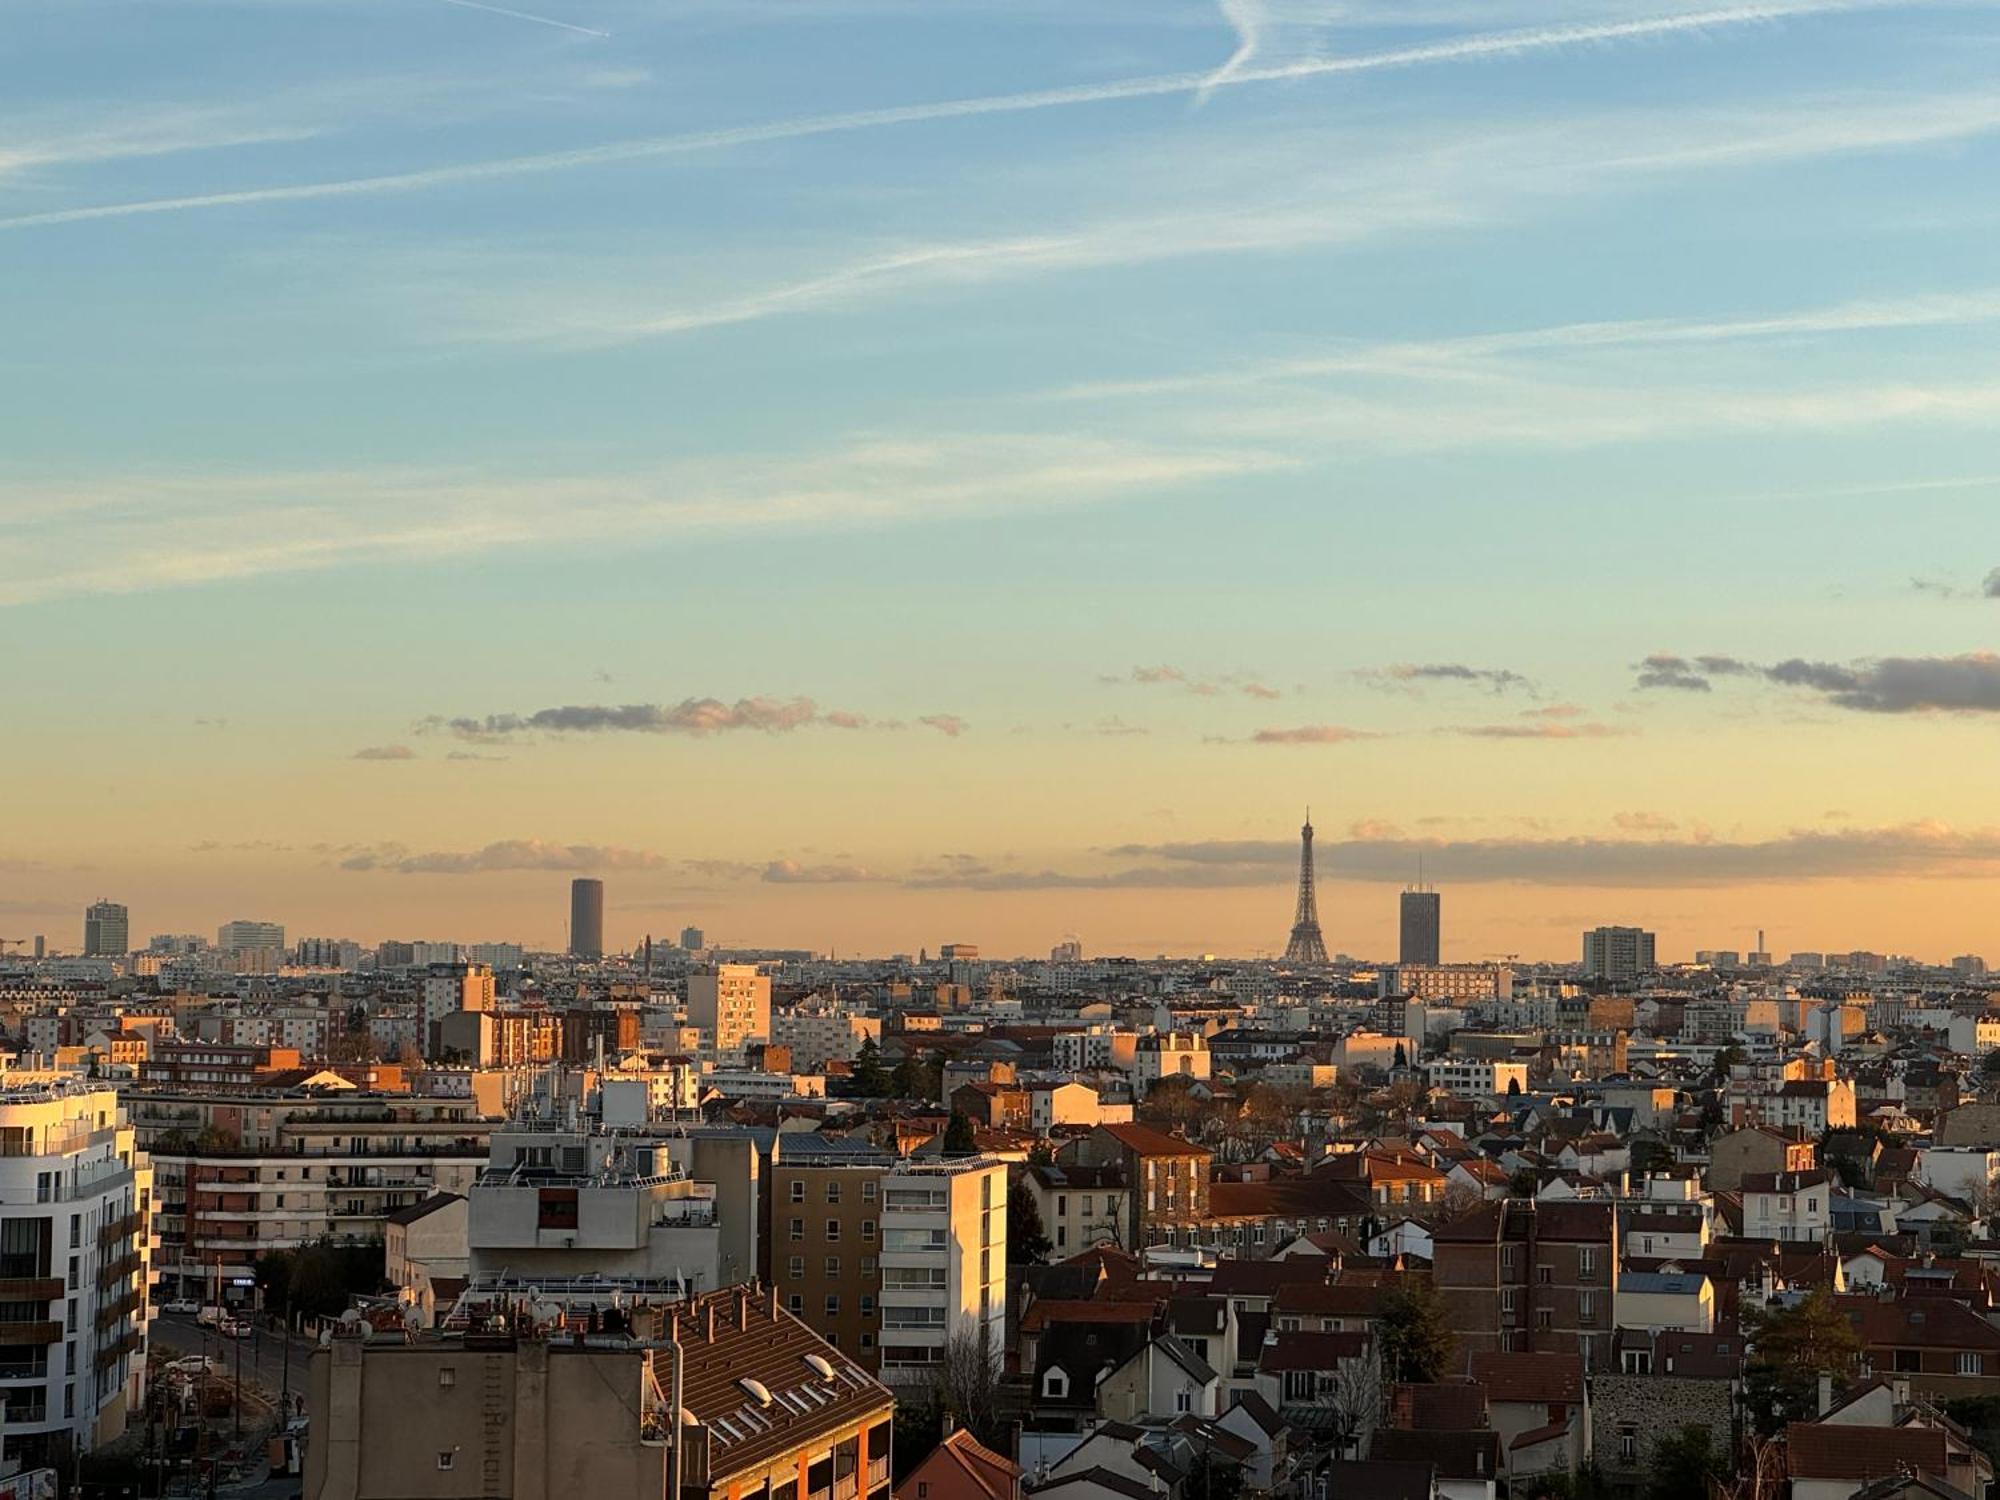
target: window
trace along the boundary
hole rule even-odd
[[[803,1279],[805,1272],[805,1263],[804,1256],[790,1256],[788,1263],[788,1277],[792,1280],[798,1280]]]
[[[1516,1256],[1516,1248],[1512,1243],[1501,1245],[1501,1266],[1504,1271],[1510,1272],[1515,1268]]]
[[[1546,1286],[1553,1284],[1554,1276],[1554,1269],[1552,1265],[1542,1264],[1537,1267],[1537,1279],[1540,1284]]]
[[[803,1203],[805,1199],[805,1183],[800,1179],[794,1179],[790,1184],[790,1201],[794,1203]]]
[[[1537,1308],[1537,1325],[1539,1329],[1546,1330],[1553,1328],[1553,1309],[1546,1307]]]
[[[1192,1393],[1184,1388],[1175,1392],[1176,1411],[1180,1413],[1189,1413],[1193,1410]]]
[[[1043,1397],[1059,1400],[1067,1398],[1069,1391],[1069,1381],[1066,1373],[1059,1367],[1052,1366],[1045,1374],[1043,1382]]]
[[[860,1298],[860,1314],[865,1317],[873,1316],[875,1312],[875,1297],[871,1294],[863,1294]]]
[[[1594,1246],[1584,1246],[1579,1249],[1578,1271],[1580,1280],[1588,1280],[1594,1276],[1596,1267],[1596,1251]]]
[[[1636,1463],[1638,1456],[1638,1437],[1636,1425],[1625,1425],[1620,1427],[1618,1435],[1618,1453],[1620,1461],[1626,1463]]]
[[[1518,1304],[1516,1288],[1510,1287],[1501,1288],[1500,1298],[1501,1310],[1504,1315],[1511,1316],[1516,1313]]]
[[[862,1257],[860,1274],[865,1279],[871,1279],[877,1274],[878,1264],[877,1258],[873,1256]]]
[[[873,1219],[863,1219],[860,1224],[860,1232],[862,1240],[871,1242],[876,1238],[877,1221]]]
[[[455,1386],[455,1368],[451,1366],[441,1366],[438,1370],[438,1378],[437,1383],[440,1388],[450,1388]]]
[[[1976,1376],[1983,1374],[1983,1356],[1977,1351],[1964,1351],[1957,1354],[1957,1374]]]
[[[825,1238],[828,1243],[838,1243],[841,1238],[841,1225],[838,1219],[828,1219],[825,1224]]]
[[[837,1279],[841,1273],[841,1260],[839,1256],[835,1255],[825,1257],[824,1268],[824,1273],[828,1278]]]
[[[829,1204],[838,1204],[841,1200],[841,1185],[839,1181],[830,1178],[825,1185],[825,1201]]]
[[[840,1309],[840,1297],[838,1293],[827,1293],[825,1299],[825,1314],[829,1317],[838,1316]]]
[[[803,1299],[801,1295],[795,1293],[789,1295],[787,1299],[787,1310],[794,1316],[803,1316]]]
[[[862,1186],[862,1198],[864,1202],[873,1202],[877,1200],[878,1194],[878,1182],[872,1178],[865,1181]]]
[[[804,1219],[799,1217],[792,1217],[789,1223],[789,1237],[791,1241],[798,1242],[803,1240]]]
[[[1579,1294],[1578,1309],[1579,1323],[1588,1324],[1595,1322],[1595,1302],[1594,1293],[1584,1292]]]
[[[447,1471],[453,1469],[455,1461],[455,1450],[443,1450],[438,1452],[436,1460],[436,1466],[439,1471]]]

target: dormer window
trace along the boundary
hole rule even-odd
[[[1066,1399],[1069,1393],[1069,1379],[1065,1371],[1059,1367],[1051,1367],[1045,1374],[1043,1384],[1043,1396],[1047,1399],[1061,1400]]]

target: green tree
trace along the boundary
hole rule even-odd
[[[1745,1054],[1740,1047],[1730,1044],[1717,1053],[1713,1065],[1713,1076],[1716,1084],[1726,1084],[1730,1078],[1732,1067],[1745,1061]]]
[[[1402,1069],[1409,1067],[1409,1058],[1404,1042],[1398,1041],[1395,1047],[1393,1059],[1393,1068]]]
[[[1390,1292],[1379,1305],[1375,1329],[1385,1377],[1394,1382],[1433,1383],[1440,1379],[1451,1364],[1457,1339],[1445,1320],[1442,1304],[1428,1281],[1410,1280]]]
[[[1007,1207],[1007,1258],[1011,1264],[1043,1264],[1053,1249],[1035,1197],[1021,1182],[1010,1184]]]
[[[1858,1368],[1865,1346],[1826,1288],[1820,1286],[1795,1306],[1765,1308],[1744,1318],[1753,1358],[1746,1376],[1746,1401],[1759,1432],[1769,1437],[1789,1421],[1810,1417],[1816,1411],[1819,1377],[1831,1376],[1837,1391],[1844,1389]]]
[[[891,1091],[891,1078],[882,1065],[880,1047],[872,1036],[865,1040],[854,1062],[851,1078],[854,1091],[863,1097],[878,1098],[888,1096]]]
[[[975,1155],[978,1150],[973,1123],[969,1117],[958,1111],[953,1111],[943,1136],[941,1154],[948,1158]]]
[[[1518,1097],[1522,1092],[1521,1083],[1518,1075],[1509,1078],[1507,1093],[1511,1097]]]
[[[1689,1424],[1660,1439],[1651,1451],[1650,1479],[1646,1492],[1647,1500],[1705,1500],[1710,1492],[1710,1482],[1728,1477],[1728,1468],[1724,1455],[1718,1451],[1707,1427]]]

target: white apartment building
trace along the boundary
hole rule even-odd
[[[887,1383],[929,1382],[949,1336],[965,1332],[980,1339],[997,1369],[1006,1349],[1006,1243],[1008,1176],[1005,1165],[988,1157],[953,1160],[899,1162],[882,1178],[880,1332],[881,1376]]]
[[[1134,1070],[1138,1035],[1134,1032],[1094,1025],[1085,1030],[1058,1032],[1052,1039],[1052,1061],[1057,1070],[1071,1073],[1113,1068],[1129,1073]]]
[[[1955,1051],[1969,1056],[1980,1057],[2000,1047],[2000,1015],[1984,1013],[1974,1016],[1953,1014],[1948,1024],[1948,1035],[1951,1048]]]
[[[774,1013],[770,1019],[770,1043],[790,1048],[793,1068],[807,1072],[821,1072],[829,1060],[852,1061],[870,1039],[880,1044],[882,1025],[880,1018],[853,1013],[842,1007],[816,1007]]]
[[[597,1277],[655,1283],[684,1279],[693,1291],[713,1290],[719,1283],[721,1256],[715,1185],[691,1180],[671,1159],[669,1144],[596,1131],[585,1124],[570,1128],[518,1120],[493,1133],[491,1166],[480,1174],[468,1193],[469,1272],[475,1281],[505,1276],[519,1282]]]
[[[1514,972],[1503,964],[1402,964],[1383,970],[1377,984],[1382,995],[1402,995],[1421,1000],[1439,1000],[1457,1002],[1480,1000],[1510,1000],[1513,994]]]
[[[0,1084],[0,1464],[9,1469],[44,1467],[117,1438],[143,1412],[151,1255],[152,1173],[111,1087],[55,1073],[11,1073]]]
[[[225,952],[256,949],[272,949],[282,951],[286,946],[283,924],[238,919],[224,924],[219,928],[217,946]]]
[[[1749,1238],[1797,1242],[1822,1243],[1831,1225],[1831,1181],[1826,1171],[1746,1174],[1743,1180],[1743,1234]]]
[[[1204,1081],[1211,1077],[1211,1058],[1205,1037],[1197,1032],[1153,1032],[1137,1038],[1132,1072],[1135,1094],[1142,1098],[1163,1079],[1176,1077]]]
[[[703,1057],[712,1060],[741,1060],[747,1043],[754,1039],[769,1040],[771,1024],[770,979],[751,964],[718,964],[709,972],[688,975],[686,1021],[701,1032]]]
[[[436,1027],[448,1016],[464,1012],[492,1011],[495,1003],[495,983],[492,969],[484,964],[460,963],[438,963],[431,965],[423,981],[421,1008],[422,1037],[426,1045],[436,1033]]]
[[[1497,1100],[1511,1092],[1525,1093],[1529,1085],[1527,1064],[1508,1061],[1447,1057],[1424,1064],[1427,1079],[1432,1087],[1461,1098]]]

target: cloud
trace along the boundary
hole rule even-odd
[[[789,859],[779,859],[768,862],[761,875],[762,882],[774,884],[839,884],[876,882],[885,878],[859,865],[845,864],[805,865]]]
[[[560,734],[632,733],[701,736],[745,730],[771,734],[786,733],[821,722],[842,728],[858,728],[868,722],[861,716],[841,711],[822,713],[811,699],[801,697],[784,700],[756,695],[729,703],[712,697],[686,698],[675,704],[571,705],[542,709],[529,714],[500,713],[477,717],[430,717],[418,723],[419,733],[444,732],[475,742],[502,741],[524,733],[541,732]]]
[[[364,761],[407,761],[417,758],[416,752],[408,746],[397,744],[365,747],[354,752],[351,759]]]
[[[1383,671],[1388,678],[1401,683],[1441,682],[1474,684],[1486,687],[1496,694],[1517,689],[1532,689],[1531,681],[1521,674],[1507,669],[1477,668],[1462,663],[1446,662],[1419,664],[1403,663],[1393,664]]]
[[[1525,723],[1488,724],[1450,727],[1442,732],[1468,737],[1498,740],[1517,740],[1562,741],[1619,737],[1635,732],[1625,728],[1589,721],[1572,722],[1554,718]]]
[[[1200,95],[1213,88],[1505,57],[1770,22],[1784,18],[1866,8],[1857,0],[1771,0],[1630,20],[1541,27],[1463,37],[1338,58],[1305,58],[1270,67],[1244,67],[1223,78],[1210,71],[1143,77],[1035,91],[848,112],[668,136],[634,139],[581,148],[376,175],[45,210],[0,219],[0,229],[21,229],[96,220],[265,204],[396,194],[902,125],[1175,95]]]
[[[1250,739],[1251,743],[1263,745],[1325,745],[1340,744],[1377,738],[1375,733],[1338,725],[1320,724],[1285,728],[1267,728],[1258,730]]]
[[[636,870],[661,868],[669,862],[660,855],[647,851],[613,846],[555,843],[531,839],[498,841],[468,853],[443,851],[411,854],[392,844],[355,853],[341,860],[340,868],[351,871],[381,871],[403,874],[469,875],[517,871],[559,871]]]
[[[1143,726],[1131,724],[1116,716],[1109,716],[1098,721],[1094,727],[1094,732],[1099,735],[1113,737],[1147,736],[1151,731]]]
[[[1237,446],[1200,451],[1058,432],[868,437],[781,458],[731,453],[632,472],[525,475],[417,467],[242,474],[161,472],[46,482],[0,478],[0,515],[7,517],[8,545],[0,551],[0,607],[78,594],[119,594],[424,555],[443,561],[487,552],[616,539],[622,545],[891,526],[1025,515],[1160,495],[1202,481],[1289,469],[1293,459]]]
[[[1727,840],[1701,830],[1678,838],[1537,837],[1451,840],[1372,837],[1320,841],[1315,850],[1321,880],[1403,882],[1419,857],[1441,883],[1462,886],[1496,884],[1634,889],[1719,886],[1832,879],[1935,878],[2000,878],[2000,828],[1958,829],[1938,821],[1874,827],[1793,830],[1765,839]],[[972,874],[938,871],[924,884],[980,889],[1284,887],[1295,877],[1298,847],[1294,841],[1221,840],[1122,845],[1102,852],[1109,859],[1146,862],[1104,872],[980,870]]]
[[[2000,655],[1982,651],[1947,657],[1887,657],[1840,663],[1795,658],[1760,666],[1729,657],[1650,657],[1641,665],[1638,686],[1709,691],[1712,678],[1747,677],[1816,694],[1831,705],[1853,711],[1886,715],[1932,712],[1975,714],[2000,712]]]
[[[1143,686],[1175,686],[1197,696],[1214,697],[1230,691],[1265,701],[1280,699],[1283,695],[1279,690],[1256,678],[1234,673],[1223,673],[1212,676],[1197,675],[1177,666],[1163,664],[1155,666],[1135,666],[1127,678],[1109,674],[1100,675],[1099,681],[1108,686],[1117,686],[1128,682]]]
[[[1662,689],[1703,692],[1711,691],[1710,679],[1714,677],[1755,675],[1757,668],[1732,657],[1712,655],[1689,658],[1663,653],[1654,653],[1639,664],[1636,686],[1641,689]]]
[[[1983,596],[1990,599],[2000,599],[2000,567],[1996,567],[1988,573],[1983,582],[1982,589]]]
[[[1678,825],[1675,820],[1658,813],[1646,811],[1632,811],[1615,814],[1612,820],[1615,826],[1625,832],[1640,833],[1661,833],[1674,831]]]
[[[447,753],[445,759],[450,762],[500,762],[510,758],[503,755],[495,755],[463,750],[454,750]]]
[[[953,714],[934,714],[919,717],[916,722],[932,729],[949,738],[957,738],[967,732],[971,725],[965,720]]]

